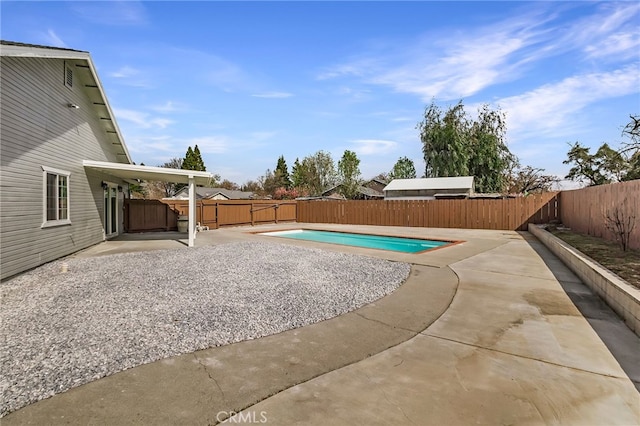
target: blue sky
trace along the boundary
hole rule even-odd
[[[1,2],[1,37],[8,40],[90,51],[134,162],[158,166],[172,157],[183,157],[188,146],[198,144],[208,170],[240,184],[274,168],[278,157],[283,154],[290,168],[295,160],[322,150],[330,152],[337,163],[345,149],[356,151],[364,179],[389,170],[400,156],[413,158],[419,174],[425,172],[417,125],[432,99],[444,110],[462,99],[471,114],[484,102],[507,113],[508,145],[524,165],[544,168],[548,173],[564,176],[570,167],[562,164],[570,142],[578,141],[595,149],[605,141],[617,148],[630,114],[640,114],[640,2],[138,2]]]

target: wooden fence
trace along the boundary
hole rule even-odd
[[[635,228],[630,236],[629,247],[640,250],[640,180],[603,185],[568,191],[562,191],[560,195],[561,211],[561,220],[564,226],[568,227],[575,231],[613,241],[615,240],[614,236],[606,229],[605,222],[606,213],[618,208],[625,217],[635,217]]]
[[[297,215],[297,205],[295,201],[247,200],[197,200],[196,205],[196,222],[213,229],[223,226],[286,222],[287,221],[296,221]],[[177,230],[177,222],[178,216],[189,215],[189,205],[188,200],[125,200],[125,213],[124,218],[126,232],[140,232]]]
[[[177,220],[179,213],[166,204],[158,200],[125,199],[124,206],[124,224],[125,232],[140,232],[177,230]]]
[[[455,200],[415,200],[379,201],[363,200],[343,201],[339,200],[313,201],[299,201],[297,222],[328,223],[364,225],[402,226],[480,229],[513,230],[527,230],[527,223],[546,223],[558,220],[559,216],[557,192],[531,195],[526,197],[493,200],[481,199]]]

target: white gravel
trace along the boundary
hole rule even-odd
[[[324,320],[355,309],[392,292],[407,278],[410,265],[367,257],[305,248],[282,244],[243,242],[197,248],[120,254],[82,259],[67,259],[68,272],[61,273],[63,261],[52,262],[0,285],[0,331],[2,350],[0,356],[1,417],[26,405],[83,384],[141,364],[201,349],[264,336]]]

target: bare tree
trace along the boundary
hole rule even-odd
[[[613,209],[607,210],[604,214],[605,226],[614,236],[623,251],[628,250],[630,236],[635,227],[636,221],[636,216],[632,213],[628,213],[629,210],[626,209],[627,200],[626,197],[622,204],[614,207]]]

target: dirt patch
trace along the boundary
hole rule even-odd
[[[636,250],[630,249],[625,252],[621,250],[616,242],[607,241],[603,239],[582,234],[563,228],[549,227],[547,230],[570,245],[591,258],[635,287],[640,288],[640,250]]]

